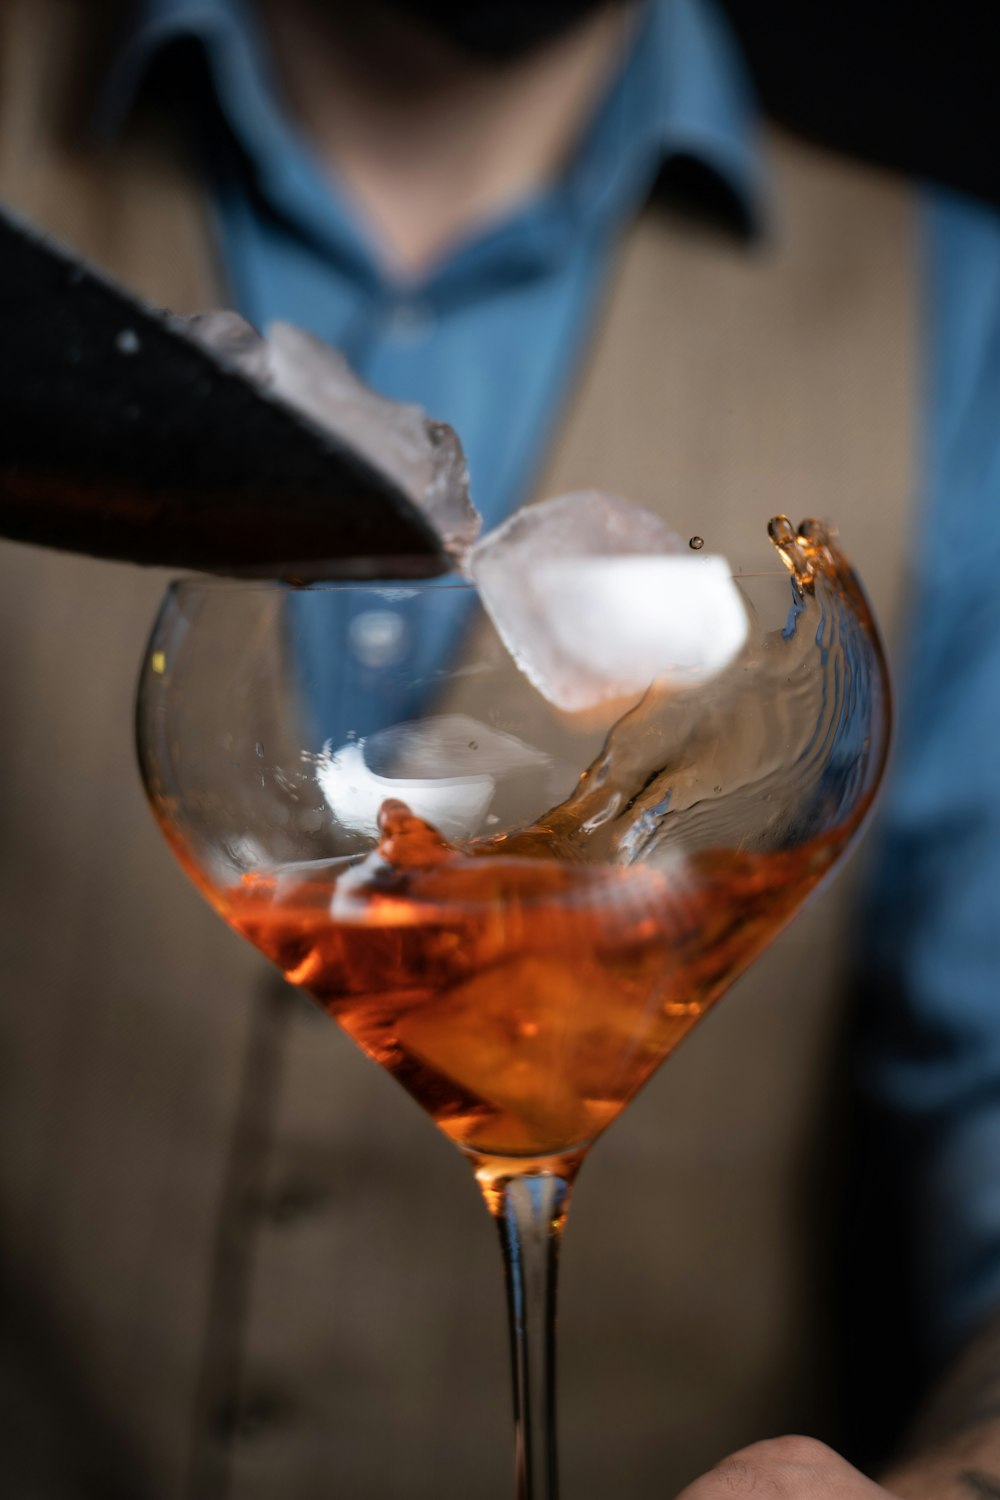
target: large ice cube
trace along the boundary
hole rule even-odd
[[[192,335],[248,378],[367,458],[374,467],[389,475],[431,523],[447,551],[459,559],[476,538],[482,521],[469,500],[467,462],[458,438],[448,425],[430,420],[419,406],[394,402],[383,397],[359,380],[339,351],[291,323],[275,322],[269,325],[266,339],[235,312],[217,311],[198,315],[187,322]]]
[[[592,490],[563,496],[521,510],[475,545],[468,564],[485,607],[515,662],[544,696],[561,710],[578,711],[643,691],[655,680],[669,679],[688,685],[715,675],[734,658],[745,642],[749,619],[725,558],[693,551],[656,516],[636,504]]]

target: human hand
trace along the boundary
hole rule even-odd
[[[734,1496],[753,1495],[756,1500],[890,1500],[890,1492],[868,1479],[827,1446],[813,1439],[797,1436],[786,1436],[756,1443],[722,1460],[715,1468],[686,1488],[676,1500],[733,1500]]]

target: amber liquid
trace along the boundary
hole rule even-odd
[[[702,1014],[773,937],[828,868],[847,839],[831,835],[788,852],[742,853],[731,849],[696,853],[660,867],[589,865],[547,857],[510,857],[502,840],[470,853],[451,848],[400,802],[385,803],[378,848],[358,863],[332,862],[244,876],[240,885],[212,892],[224,917],[319,1002],[362,1047],[405,1086],[461,1148],[488,1158],[546,1158],[582,1150],[607,1126]]]

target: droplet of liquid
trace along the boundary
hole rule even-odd
[[[704,540],[701,536],[697,536],[690,537],[689,544],[690,549],[696,551],[701,550],[704,546]]]
[[[799,591],[813,592],[815,584],[816,561],[824,545],[814,541],[804,526],[813,526],[825,539],[826,533],[819,523],[806,523],[796,531],[787,517],[783,514],[772,518],[768,525],[768,533],[786,566],[792,574]]]
[[[258,740],[255,745],[257,757],[263,759],[265,753],[263,744]]]

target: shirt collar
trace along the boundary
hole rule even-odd
[[[280,115],[276,92],[253,8],[237,0],[132,0],[127,22],[113,57],[98,106],[98,127],[110,137],[120,132],[138,99],[153,64],[174,43],[193,39],[205,52],[223,111],[245,149],[254,157],[266,145],[273,118]]]
[[[641,204],[662,168],[677,157],[693,158],[725,185],[750,226],[760,228],[766,217],[768,191],[756,106],[745,65],[727,25],[711,0],[649,0],[624,64],[558,184],[530,206],[533,254],[542,259],[579,234],[581,222],[613,227]],[[151,66],[171,43],[189,38],[203,46],[221,111],[256,175],[258,186],[274,207],[370,265],[371,246],[330,191],[328,175],[285,114],[252,6],[241,0],[134,0],[131,20],[114,57],[103,94],[99,124],[109,133],[118,132],[136,101]],[[509,223],[484,236],[486,243],[508,240]],[[470,246],[474,258],[486,247]]]
[[[575,161],[585,191],[628,192],[628,178],[640,178],[646,192],[657,174],[677,157],[693,158],[726,186],[750,226],[761,227],[766,217],[768,185],[757,106],[747,69],[728,25],[711,0],[654,0],[647,6],[628,58]]]

